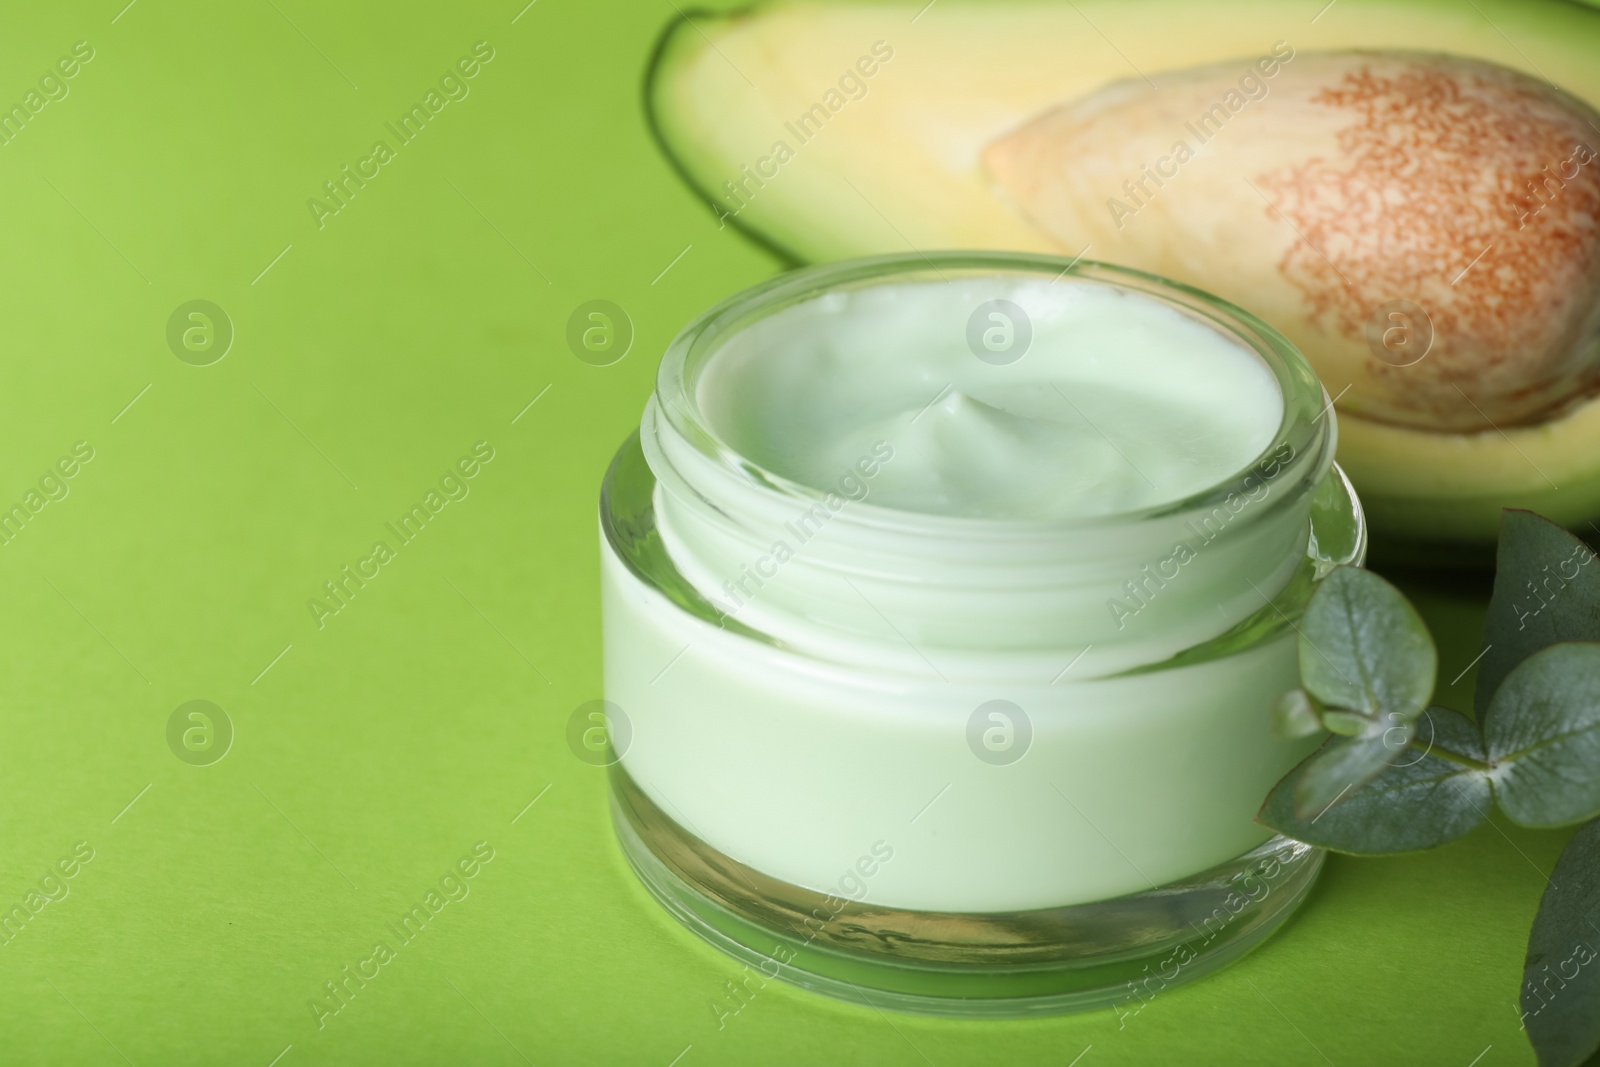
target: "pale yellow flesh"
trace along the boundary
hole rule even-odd
[[[1532,509],[1592,540],[1600,536],[1592,521],[1600,514],[1600,400],[1591,399],[1559,418],[1535,426],[1459,434],[1421,432],[1350,416],[1340,416],[1338,460],[1358,487],[1375,528],[1427,540],[1492,542],[1498,535],[1502,508],[1513,507]]]
[[[680,49],[654,87],[663,132],[708,193],[720,196],[720,186],[785,142],[795,155],[751,196],[739,219],[805,258],[824,259],[914,249],[979,248],[1062,251],[995,197],[979,160],[985,144],[1050,107],[1085,95],[1111,82],[1267,53],[1281,39],[1301,52],[1367,48],[1427,49],[1480,58],[1553,81],[1592,104],[1600,104],[1600,63],[1578,43],[1598,39],[1594,14],[1570,3],[1499,0],[1444,4],[1340,0],[1312,24],[1304,5],[1257,1],[1199,5],[1078,0],[1073,4],[968,4],[943,0],[917,16],[923,4],[776,4],[721,21],[698,19],[699,33],[680,29]],[[880,40],[894,55],[866,80],[866,97],[848,102],[804,145],[785,127],[814,104]],[[717,204],[730,212],[739,205],[722,197]]]

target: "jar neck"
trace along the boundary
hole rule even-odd
[[[795,650],[830,660],[947,676],[989,674],[997,661],[1073,662],[1073,677],[1090,678],[1155,663],[1220,635],[1261,610],[1290,580],[1306,554],[1313,491],[1332,463],[1334,432],[1331,417],[1304,421],[1243,472],[1195,498],[1139,514],[1068,521],[988,520],[906,512],[872,504],[872,469],[894,462],[894,441],[879,442],[831,493],[777,483],[752,466],[707,449],[664,413],[659,395],[646,406],[640,445],[656,480],[655,517],[664,547],[685,579],[725,616]]]
[[[835,661],[928,674],[1017,674],[1025,663],[1082,655],[1074,676],[1093,677],[1159,662],[1226,632],[1263,609],[1305,561],[1315,489],[1331,468],[1335,432],[1325,393],[1304,358],[1280,335],[1249,313],[1191,288],[1125,268],[1016,253],[934,253],[836,263],[779,276],[722,303],[687,326],[667,349],[640,431],[640,448],[655,477],[654,508],[662,545],[685,580],[728,620],[792,649]],[[1274,377],[1282,405],[1279,427],[1264,450],[1235,473],[1210,484],[1214,471],[1185,498],[1117,513],[992,518],[882,506],[872,497],[873,473],[895,462],[896,440],[872,441],[858,457],[828,452],[843,467],[836,478],[810,472],[802,485],[741,453],[701,406],[709,369],[768,319],[812,301],[844,309],[858,289],[923,282],[971,299],[984,279],[1046,279],[1038,322],[1052,321],[1050,287],[1067,278],[1145,296],[1226,336],[1259,359]],[[939,325],[932,340],[915,320],[895,319],[888,328],[912,352],[935,349],[960,333],[962,300],[915,304]],[[846,350],[867,344],[837,322],[803,343],[827,349],[843,337]],[[742,394],[724,387],[718,395],[736,411]],[[868,318],[877,324],[894,310],[874,307]],[[776,329],[771,343],[791,344],[790,334]]]

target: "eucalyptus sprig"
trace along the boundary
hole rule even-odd
[[[1529,511],[1504,512],[1473,717],[1431,704],[1437,660],[1434,643],[1416,610],[1397,589],[1373,573],[1348,567],[1333,571],[1312,596],[1299,629],[1300,688],[1284,695],[1273,709],[1273,727],[1283,737],[1308,737],[1324,729],[1334,735],[1273,788],[1257,817],[1260,823],[1307,843],[1351,854],[1380,855],[1431,848],[1455,840],[1483,823],[1494,805],[1513,823],[1534,828],[1559,827],[1600,817],[1600,565],[1590,547],[1559,526]],[[1576,1066],[1600,1050],[1600,967],[1585,966],[1600,954],[1600,821],[1594,821],[1570,840],[1543,895],[1530,938],[1521,996],[1523,1023],[1543,1067]]]

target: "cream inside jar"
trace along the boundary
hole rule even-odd
[[[1108,515],[1170,502],[1212,486],[1251,463],[1274,438],[1283,416],[1283,397],[1270,370],[1246,347],[1210,326],[1144,294],[1097,283],[1022,277],[920,281],[827,293],[782,310],[727,339],[696,379],[697,404],[709,429],[734,451],[789,481],[827,492],[884,444],[894,456],[871,476],[869,500],[878,507],[965,518],[1026,520]],[[998,331],[991,343],[1014,345],[1003,364],[975,358],[960,320],[963,309],[977,309],[982,331]],[[1017,312],[990,306],[997,300],[1024,310],[1026,342],[1018,338]]]
[[[606,696],[629,720],[621,767],[642,793],[713,851],[784,883],[888,907],[974,914],[1072,905],[1152,889],[1248,852],[1271,836],[1252,819],[1268,788],[1316,744],[1274,739],[1267,710],[1297,679],[1293,629],[1272,623],[1273,604],[1318,567],[1310,519],[1315,491],[1329,475],[1334,434],[1320,385],[1288,344],[1246,316],[1194,292],[1130,272],[992,256],[928,269],[913,258],[843,265],[779,279],[706,313],[668,351],[636,445],[650,484],[632,538],[609,529],[603,561]]]

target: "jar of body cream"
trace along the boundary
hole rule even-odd
[[[604,656],[614,822],[624,852],[647,887],[680,920],[760,974],[880,1006],[957,1014],[1018,1014],[1137,1003],[1239,956],[1283,921],[1312,885],[1322,856],[1253,822],[1266,792],[1321,740],[1280,741],[1270,727],[1272,701],[1298,682],[1295,620],[1316,582],[1337,564],[1362,562],[1366,536],[1358,502],[1332,460],[1336,433],[1331,405],[1307,363],[1281,335],[1247,313],[1199,291],[1135,271],[1034,255],[946,253],[858,260],[785,274],[724,302],[692,322],[668,347],[639,431],[617,454],[601,495]]]

